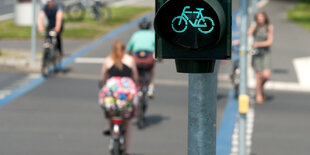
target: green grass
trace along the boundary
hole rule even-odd
[[[63,38],[73,38],[77,39],[82,38],[95,38],[100,36],[110,31],[116,27],[123,24],[128,22],[141,15],[151,11],[154,9],[147,7],[143,7],[127,6],[125,7],[112,7],[111,9],[112,17],[107,22],[101,23],[90,17],[89,13],[87,12],[84,20],[80,21],[71,21],[67,19],[65,14],[64,20],[65,22],[65,28],[63,34]],[[26,27],[16,26],[12,20],[0,22],[0,39],[29,39],[31,35],[31,27]]]
[[[291,20],[295,22],[305,28],[310,31],[310,0],[300,0],[293,9],[288,12],[287,17]]]

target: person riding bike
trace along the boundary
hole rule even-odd
[[[125,48],[124,44],[118,41],[116,41],[113,46],[112,53],[105,60],[104,64],[102,65],[101,78],[101,84],[103,87],[99,94],[100,102],[101,107],[105,110],[109,110],[109,108],[115,109],[114,105],[117,104],[117,108],[121,108],[128,111],[128,113],[125,113],[122,117],[126,119],[125,124],[125,143],[126,147],[125,154],[128,150],[128,144],[130,132],[129,130],[130,120],[134,115],[137,103],[137,90],[136,85],[138,81],[138,74],[137,70],[136,65],[132,56],[127,54]],[[131,100],[133,107],[127,105],[131,103],[125,101],[118,105],[117,103],[122,98],[126,98],[126,100]],[[105,130],[103,134],[108,135],[111,133],[109,133],[111,126],[109,126],[109,129]],[[117,100],[110,103],[111,98]],[[128,107],[129,109],[125,108]]]
[[[60,54],[61,57],[63,55],[62,44],[61,34],[63,30],[63,24],[64,26],[63,17],[63,10],[61,6],[62,5],[56,4],[54,0],[46,0],[41,2],[44,4],[40,11],[38,19],[38,29],[39,33],[44,33],[44,18],[46,15],[48,22],[48,24],[45,30],[47,34],[48,32],[52,30],[56,32],[57,34],[56,39],[57,41],[56,46],[57,50]]]
[[[155,34],[151,29],[150,31],[151,25],[151,24],[147,19],[143,19],[142,22],[140,22],[139,26],[140,30],[139,30],[133,34],[129,42],[128,43],[126,48],[129,53],[133,55],[136,63],[138,67],[141,65],[146,66],[148,67],[148,71],[149,83],[147,95],[151,98],[154,96],[154,81],[153,83],[154,75],[154,69],[155,61],[154,57],[155,43]]]

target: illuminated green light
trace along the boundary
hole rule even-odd
[[[203,16],[202,11],[205,9],[203,8],[196,8],[197,11],[185,11],[191,8],[189,7],[191,6],[185,6],[181,15],[174,18],[171,25],[174,32],[179,33],[183,33],[187,30],[188,24],[189,22],[193,27],[198,28],[199,31],[204,34],[208,34],[212,32],[214,29],[215,24],[212,18],[205,16]],[[194,22],[187,16],[189,14],[197,14],[197,15]],[[207,21],[208,21],[212,24],[211,25],[207,25]],[[207,30],[205,30],[201,28],[210,28]]]

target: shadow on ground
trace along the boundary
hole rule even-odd
[[[163,122],[164,121],[171,119],[168,117],[156,114],[151,114],[153,115],[146,115],[146,122],[144,128],[145,130],[145,128],[149,128],[149,127],[157,125]]]

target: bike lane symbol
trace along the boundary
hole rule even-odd
[[[205,16],[203,16],[202,11],[205,9],[203,8],[196,8],[197,11],[186,11],[191,8],[189,7],[191,6],[185,6],[181,15],[176,17],[172,20],[172,28],[174,32],[179,33],[183,33],[187,30],[188,26],[188,23],[190,23],[193,27],[198,28],[199,31],[204,34],[208,34],[212,32],[214,29],[215,24],[212,18]],[[194,22],[193,23],[191,19],[187,16],[191,14],[197,14],[196,18]],[[208,25],[207,26],[207,22],[208,20],[210,24]]]

